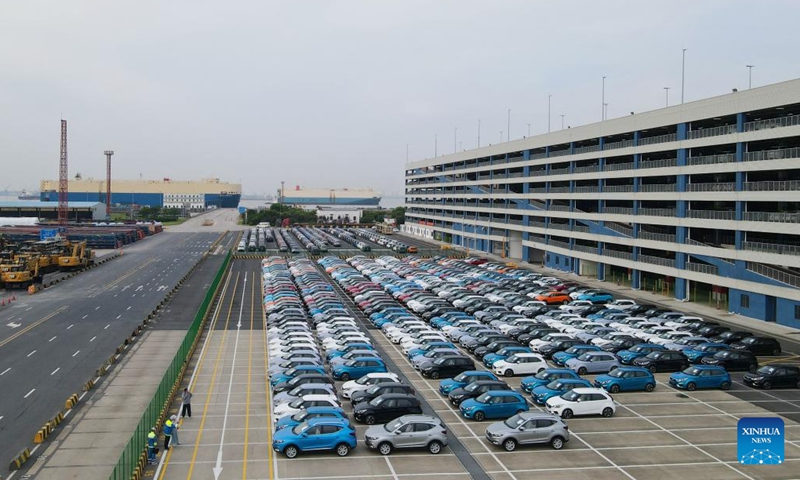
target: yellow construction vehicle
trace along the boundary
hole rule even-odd
[[[27,261],[11,263],[7,263],[0,265],[0,276],[3,285],[5,289],[22,288],[26,288],[34,282],[41,281],[41,276],[39,268],[39,263],[36,258],[30,257]]]
[[[90,265],[94,262],[95,252],[92,250],[87,248],[87,241],[75,242],[70,242],[68,241],[65,246],[65,250],[63,254],[58,257],[58,266],[60,270],[65,271],[84,268]]]

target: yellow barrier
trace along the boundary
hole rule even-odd
[[[83,391],[88,391],[92,389],[94,387],[95,383],[94,379],[90,379],[83,387]]]
[[[77,405],[78,401],[78,394],[73,394],[66,400],[65,405],[65,410],[69,410],[73,408]]]
[[[26,448],[20,452],[11,462],[9,466],[9,470],[16,470],[20,469],[23,464],[30,458],[30,449]]]

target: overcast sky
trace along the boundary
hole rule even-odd
[[[478,118],[482,119],[482,143],[497,143],[507,127],[507,108],[511,108],[511,138],[547,130],[547,94],[552,94],[552,126],[578,125],[599,121],[601,114],[601,77],[607,75],[606,94],[610,117],[664,107],[666,86],[670,86],[670,103],[680,100],[681,50],[687,47],[685,100],[689,101],[748,87],[747,64],[753,64],[754,87],[800,77],[796,22],[800,15],[800,2],[719,0],[657,1],[412,0],[392,1],[168,1],[4,0],[0,7],[0,189],[38,189],[40,179],[58,178],[59,118],[68,119],[70,176],[105,177],[104,149],[115,149],[113,177],[195,179],[213,176],[243,184],[245,193],[274,193],[281,183],[311,187],[375,187],[388,195],[400,193],[408,143],[411,161],[434,156],[434,134],[438,134],[438,154],[453,152],[455,126],[460,149],[476,147]]]

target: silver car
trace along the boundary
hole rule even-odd
[[[368,428],[365,434],[365,444],[372,449],[376,449],[383,455],[388,455],[396,448],[426,448],[431,454],[438,454],[447,443],[447,432],[445,426],[439,418],[426,415],[404,415],[384,425],[375,425]]]
[[[548,443],[555,449],[561,449],[570,438],[568,427],[559,416],[553,414],[541,412],[525,412],[515,415],[504,421],[493,423],[487,427],[485,434],[488,441],[497,446],[501,446],[507,451],[514,451],[518,445],[542,443]]]

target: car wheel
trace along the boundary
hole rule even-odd
[[[374,415],[367,415],[365,418],[365,423],[369,425],[374,425],[376,421],[376,419]]]
[[[561,417],[565,419],[568,419],[573,417],[573,411],[570,409],[564,409],[566,410],[562,411]]]
[[[726,381],[720,385],[720,388],[723,390],[729,390],[731,386],[731,383]]]
[[[645,390],[646,392],[650,392],[654,391],[655,387],[655,384],[651,383],[649,383],[645,385]]]
[[[473,417],[475,421],[483,421],[485,418],[485,414],[481,411],[479,411],[475,413]]]
[[[340,378],[342,381],[346,381],[350,380],[350,375],[347,373],[343,373]]]
[[[336,454],[341,457],[347,456],[349,454],[350,450],[350,446],[344,443],[340,443],[336,448]]]
[[[510,439],[506,439],[503,443],[503,447],[506,451],[511,452],[515,450],[517,446],[517,441],[512,438],[508,438]]]
[[[690,382],[686,385],[686,389],[689,391],[693,391],[696,390],[696,385],[694,382]]]
[[[657,367],[654,365],[652,365],[649,367],[648,368],[651,373],[656,373],[657,371]]]
[[[388,442],[383,442],[378,446],[378,450],[380,454],[384,455],[388,455],[391,453],[392,449],[392,445]]]
[[[292,445],[290,445],[284,448],[284,454],[286,457],[291,459],[296,457],[299,453],[298,448]]]
[[[781,350],[780,348],[776,348],[772,351],[772,355],[775,356],[779,356],[781,354]]]
[[[602,412],[602,416],[608,418],[613,416],[614,412],[612,408],[610,407],[606,407]]]
[[[580,375],[586,375],[588,372],[588,370],[584,367],[580,367],[577,372]]]
[[[563,438],[559,436],[558,436],[551,438],[550,444],[553,449],[558,450],[562,449],[565,443]]]
[[[504,376],[508,377],[512,377],[514,373],[512,369],[508,369],[504,371]]]
[[[431,441],[428,445],[428,449],[430,453],[435,455],[440,453],[442,449],[442,444],[438,441],[433,440],[435,441]]]
[[[432,379],[438,379],[440,376],[438,372],[435,371],[430,374],[430,375]]]
[[[610,386],[609,391],[611,393],[619,393],[620,389],[619,385],[615,384],[614,384]]]
[[[763,389],[768,390],[772,388],[771,382],[767,381],[765,381],[764,383],[763,381],[762,387]]]

